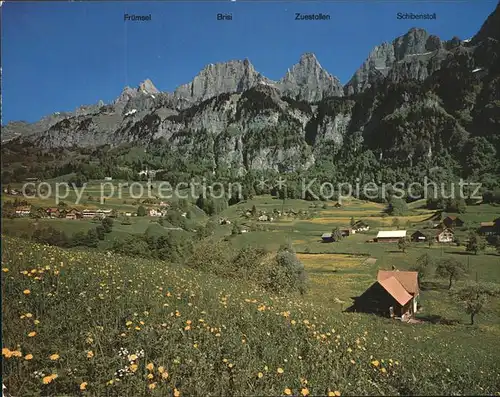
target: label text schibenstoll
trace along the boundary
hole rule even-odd
[[[429,13],[424,14],[420,14],[408,13],[398,12],[397,15],[397,19],[400,20],[408,20],[406,19],[415,20],[419,20],[423,19],[424,20],[434,20],[438,19],[436,13],[429,14]]]
[[[136,15],[124,14],[124,21],[151,21],[152,19],[152,18],[151,14],[147,15]]]
[[[311,21],[316,20],[330,20],[331,18],[329,14],[325,14],[321,13],[317,14],[309,14],[295,13],[295,20],[307,20]]]

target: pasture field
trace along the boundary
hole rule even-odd
[[[384,205],[355,200],[345,203],[342,208],[299,200],[281,201],[265,195],[229,207],[220,215],[240,225],[259,225],[262,229],[232,236],[232,225],[217,225],[215,235],[229,240],[235,250],[251,245],[275,251],[283,244],[291,244],[307,270],[309,291],[304,295],[275,296],[241,280],[237,282],[190,269],[181,264],[111,255],[94,250],[64,249],[40,245],[14,237],[3,237],[2,267],[4,383],[14,396],[67,395],[85,394],[94,396],[141,395],[328,395],[451,395],[500,395],[500,361],[496,353],[500,348],[500,299],[492,298],[472,327],[463,308],[449,293],[446,281],[431,274],[422,282],[420,324],[405,324],[369,315],[343,312],[353,301],[375,281],[378,269],[410,269],[421,255],[428,254],[435,263],[445,258],[453,258],[463,262],[469,270],[466,278],[457,282],[454,289],[469,280],[486,281],[500,284],[500,257],[491,246],[477,256],[467,253],[464,246],[413,244],[403,253],[395,243],[369,243],[380,229],[393,229],[393,217],[382,216]],[[143,234],[153,223],[156,234],[165,229],[148,217],[132,217],[132,225],[122,225],[118,220],[99,248],[108,249],[114,238]],[[421,203],[410,203],[407,216],[398,217],[400,228],[411,232],[425,226],[436,213],[421,208]],[[282,217],[271,222],[258,222],[241,217],[253,205],[260,211],[289,209],[309,211],[310,217]],[[348,227],[352,217],[369,223],[370,231],[349,236],[336,243],[322,243],[320,236],[336,227]],[[467,206],[467,213],[458,215],[468,223],[474,225],[500,216],[499,208],[489,205]],[[36,222],[73,233],[95,227],[97,223],[85,220],[40,219]],[[4,230],[18,236],[33,230],[33,219],[3,219]],[[202,211],[195,216],[200,220],[207,219]],[[456,231],[465,236],[465,229]]]
[[[491,395],[500,392],[500,363],[497,355],[499,338],[493,329],[478,326],[421,324],[417,326],[388,321],[373,316],[340,313],[328,305],[315,304],[298,296],[274,296],[242,282],[233,283],[177,265],[158,261],[112,256],[97,252],[70,251],[54,247],[44,246],[9,237],[3,237],[2,267],[3,325],[3,380],[9,392],[16,396],[65,395],[115,396],[122,395],[147,396],[218,395],[399,395],[455,395]],[[338,269],[351,270],[357,267],[356,258],[337,256]],[[315,265],[317,270],[328,270],[330,257],[321,255]],[[303,256],[305,262],[315,261],[312,256]]]
[[[109,208],[121,211],[136,211],[140,201],[149,198],[155,199],[160,193],[167,197],[169,193],[167,190],[159,190],[160,184],[164,181],[153,181],[148,191],[148,182],[137,182],[129,183],[125,181],[114,180],[112,181],[90,181],[86,185],[75,190],[71,189],[66,190],[64,186],[59,187],[59,201],[64,201],[70,208],[85,209]],[[14,200],[16,197],[27,201],[32,205],[45,207],[56,206],[57,204],[56,197],[58,193],[56,186],[59,181],[47,182],[51,189],[46,188],[46,198],[42,198],[33,192],[30,194],[34,197],[24,197],[20,195],[15,196],[2,194],[2,200]],[[193,195],[190,189],[179,190],[179,195],[186,196],[191,200]],[[12,183],[9,187],[21,191],[23,184],[17,183]],[[171,198],[165,198],[164,201],[171,202],[175,201],[179,198],[173,193]],[[104,201],[101,204],[101,195]],[[33,190],[33,186],[27,186]]]

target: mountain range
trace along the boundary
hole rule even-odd
[[[476,146],[489,145],[488,149],[500,154],[500,3],[473,38],[462,40],[456,37],[445,41],[420,28],[412,28],[404,35],[375,47],[344,87],[337,78],[326,71],[313,53],[304,53],[279,81],[272,81],[258,72],[248,59],[207,65],[191,82],[180,86],[172,93],[159,91],[148,78],[136,88],[126,87],[114,102],[83,106],[72,112],[53,113],[34,123],[12,122],[2,127],[2,142],[25,143],[42,148],[112,146],[135,143],[146,146],[161,142],[172,150],[193,159],[202,156],[212,162],[214,167],[234,167],[241,170],[258,169],[293,170],[309,168],[319,160],[342,151],[370,150],[377,159],[390,158],[393,166],[411,166],[422,160],[431,166],[437,156],[456,156],[464,151],[479,150]]]

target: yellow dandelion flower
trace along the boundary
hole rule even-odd
[[[147,375],[147,378],[151,380],[152,379],[154,378],[154,375],[150,373],[150,374]]]
[[[156,388],[156,382],[149,384],[148,387],[151,391],[152,390]]]
[[[43,384],[48,384],[50,383],[58,377],[58,375],[56,374],[50,374],[52,375],[45,376],[42,380]]]
[[[10,270],[7,268],[2,268],[2,271],[6,273],[7,272]]]
[[[304,396],[308,396],[310,392],[308,388],[302,388],[301,391],[301,395]]]
[[[138,368],[138,365],[136,364],[132,364],[131,366],[130,364],[130,369],[132,372],[136,372]]]
[[[388,372],[387,371],[386,368],[381,368],[381,372],[384,373]]]
[[[378,367],[380,364],[378,360],[375,360],[371,362],[372,365],[376,367]]]
[[[137,360],[138,356],[137,358],[137,355],[133,354],[131,355],[129,355],[128,358],[129,361],[133,361]]]
[[[27,318],[32,318],[33,314],[32,316],[32,313],[26,313],[25,316]]]
[[[28,361],[33,359],[33,355],[32,354],[28,354],[23,358]]]
[[[186,325],[184,329],[186,331],[190,330],[191,328],[191,326],[190,325]]]
[[[86,388],[88,384],[87,382],[82,382],[80,385],[80,390],[82,391],[86,390]]]
[[[283,374],[284,372],[283,368],[279,367],[278,369],[277,367],[277,373],[279,374]]]
[[[93,351],[88,351],[86,356],[88,357],[86,358],[90,358],[89,359],[94,357],[94,355]]]
[[[259,372],[257,375],[258,378],[262,378],[264,376],[262,372]]]
[[[161,374],[165,372],[165,368],[163,366],[159,366],[161,367],[158,367],[158,372]]]
[[[288,388],[285,388],[284,393],[286,395],[290,395],[292,394],[292,390]]]
[[[12,351],[11,354],[14,357],[22,357],[22,355],[21,351],[17,350],[16,351]]]
[[[38,320],[34,320],[34,324],[36,325],[40,324],[40,321]]]
[[[133,324],[133,322],[131,321],[127,321],[126,324],[127,327]]]
[[[32,292],[28,289],[25,289],[23,292],[24,295],[28,295]]]
[[[296,324],[296,320],[291,320],[291,324],[294,325]]]
[[[178,389],[174,388],[174,397],[180,397],[180,391]]]
[[[154,370],[154,364],[152,363],[148,363],[146,367],[147,370],[152,371]]]
[[[36,336],[37,333],[35,331],[31,331],[33,332],[28,333],[28,337],[32,337]]]
[[[166,371],[162,373],[162,377],[163,379],[167,379],[169,375],[168,372],[167,373]]]
[[[50,361],[51,360],[54,361],[59,359],[60,358],[59,354],[56,353],[49,356]]]
[[[187,325],[191,325],[192,323],[192,321],[191,320],[187,320],[186,323]]]

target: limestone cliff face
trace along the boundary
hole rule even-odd
[[[453,47],[436,36],[430,34],[423,29],[412,28],[404,35],[397,38],[391,42],[387,42],[375,47],[361,67],[356,71],[351,79],[344,88],[345,94],[350,95],[362,92],[373,85],[379,83],[389,76],[389,81],[396,82],[407,79],[414,79],[422,81],[440,67],[440,63],[447,55],[447,48]]]
[[[300,100],[311,102],[315,102],[319,101],[325,97],[334,96],[343,96],[343,89],[339,80],[331,75],[325,70],[321,66],[314,54],[310,53],[303,54],[298,63],[291,68],[286,74],[284,78],[278,83],[283,95]]]
[[[249,60],[236,60],[223,63],[211,64],[205,67],[190,83],[182,85],[175,90],[173,97],[186,100],[186,103],[196,103],[213,97],[223,93],[240,93],[253,87],[261,81],[267,80],[257,72]]]

